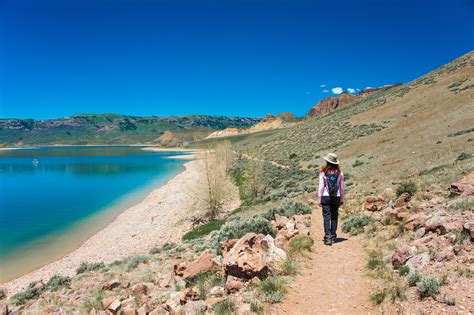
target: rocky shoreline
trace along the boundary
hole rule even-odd
[[[59,259],[25,275],[1,285],[10,296],[26,288],[28,284],[35,281],[46,280],[57,274],[68,276],[74,275],[76,270],[82,262],[90,263],[101,261],[107,263],[132,255],[146,252],[152,247],[177,239],[187,227],[184,218],[191,215],[197,203],[201,201],[206,192],[199,161],[194,160],[184,164],[185,170],[170,180],[163,186],[151,192],[139,203],[121,213],[117,218],[101,231],[94,235],[78,248]]]

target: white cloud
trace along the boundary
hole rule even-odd
[[[325,86],[327,85],[323,84],[319,86],[322,88],[327,87]]]
[[[344,90],[340,87],[336,87],[331,89],[332,93],[337,94],[341,94],[343,91]]]
[[[356,88],[357,91],[362,91],[358,88]]]
[[[357,91],[353,88],[347,88],[347,92],[349,93],[353,93],[352,94],[356,92]]]
[[[365,87],[364,90],[371,89],[375,89],[373,87],[369,86],[367,87]]]
[[[324,93],[328,93],[330,91],[326,89],[325,88],[322,92]]]

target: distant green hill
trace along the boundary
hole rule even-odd
[[[171,116],[167,117],[153,116],[140,117],[115,114],[81,114],[57,119],[40,120],[26,119],[0,119],[0,145],[5,146],[45,145],[58,144],[82,145],[91,144],[145,144],[182,145],[188,142],[203,138],[215,131],[231,127],[249,127],[259,122],[260,118],[212,116]]]

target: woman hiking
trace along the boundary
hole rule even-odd
[[[321,170],[319,177],[319,188],[318,192],[319,198],[319,203],[322,208],[324,223],[324,245],[331,245],[336,242],[336,235],[338,215],[338,208],[343,204],[344,196],[344,176],[342,171],[339,167],[339,161],[336,154],[332,153],[328,153],[324,158],[327,163]]]

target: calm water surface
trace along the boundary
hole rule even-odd
[[[121,211],[137,202],[154,188],[164,183],[179,172],[182,168],[183,160],[165,158],[177,153],[169,153],[144,151],[139,147],[41,147],[37,148],[0,151],[0,283],[38,267],[54,259],[58,258],[78,245],[107,224]]]

